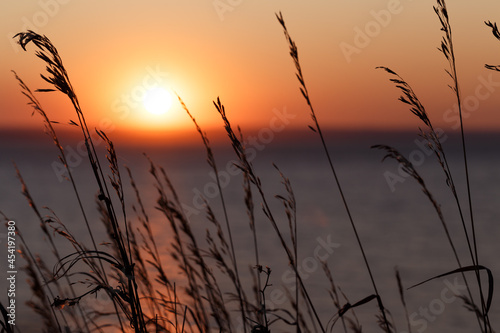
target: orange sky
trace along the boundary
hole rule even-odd
[[[302,128],[309,124],[309,114],[298,88],[294,66],[288,54],[288,47],[274,13],[282,10],[290,33],[297,43],[305,79],[320,122],[324,127],[356,129],[414,129],[419,123],[398,100],[399,93],[388,80],[388,75],[374,67],[387,66],[398,72],[411,84],[437,126],[452,128],[457,124],[453,113],[454,97],[446,85],[450,83],[444,71],[448,64],[437,50],[441,36],[440,25],[432,7],[434,0],[407,0],[363,1],[341,0],[325,2],[243,0],[183,1],[95,1],[42,0],[17,2],[3,1],[0,8],[2,14],[0,46],[1,54],[1,128],[43,127],[39,117],[33,117],[10,70],[15,70],[33,90],[49,86],[37,76],[45,66],[34,56],[32,47],[25,53],[9,37],[27,27],[48,36],[59,50],[90,126],[113,131],[148,130],[173,131],[193,126],[177,102],[166,116],[155,117],[145,112],[139,101],[145,85],[160,83],[179,93],[203,128],[209,129],[222,124],[211,102],[220,96],[233,123],[246,128],[261,128],[269,125],[277,112],[295,115],[286,126]],[[448,5],[454,37],[462,93],[469,103],[464,112],[466,129],[500,130],[500,116],[496,108],[500,103],[500,74],[484,69],[484,63],[500,64],[500,44],[484,24],[485,20],[500,21],[500,2],[484,1],[449,1]],[[76,118],[68,102],[57,92],[39,97],[51,118],[64,123]],[[368,31],[367,38],[359,34]]]

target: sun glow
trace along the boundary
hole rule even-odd
[[[173,98],[171,93],[167,89],[160,87],[155,87],[148,90],[145,94],[142,103],[145,109],[152,114],[157,115],[161,115],[167,112],[172,106],[173,102]]]

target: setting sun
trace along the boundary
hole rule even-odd
[[[173,101],[172,95],[169,91],[164,88],[160,87],[155,87],[148,90],[145,94],[142,102],[145,109],[149,112],[156,115],[160,115],[165,113],[171,108]]]

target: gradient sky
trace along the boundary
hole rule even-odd
[[[388,80],[389,76],[375,66],[387,66],[396,71],[411,84],[437,126],[452,128],[457,124],[453,108],[456,101],[447,86],[450,82],[444,71],[448,66],[438,48],[442,34],[439,22],[433,10],[434,0],[379,0],[295,1],[227,0],[205,1],[155,0],[141,1],[96,1],[41,0],[37,1],[3,1],[0,6],[2,16],[0,46],[2,61],[0,65],[2,129],[42,127],[40,118],[32,115],[10,70],[15,70],[32,89],[49,87],[38,76],[45,66],[34,55],[32,46],[26,53],[9,37],[27,28],[48,36],[59,50],[90,125],[103,129],[110,125],[121,130],[174,130],[192,126],[178,104],[164,117],[152,117],[136,103],[145,84],[153,84],[157,80],[179,93],[201,126],[208,129],[222,124],[211,102],[220,96],[233,123],[255,128],[267,126],[274,115],[273,110],[283,110],[296,116],[289,126],[302,128],[309,124],[309,114],[299,90],[294,68],[282,30],[275,17],[275,12],[282,11],[290,33],[297,44],[305,78],[319,120],[323,127],[357,129],[414,129],[420,124],[398,100],[399,93]],[[466,99],[464,116],[466,129],[500,130],[500,74],[484,69],[484,64],[500,64],[500,44],[484,24],[485,20],[500,21],[500,1],[448,1],[462,94]],[[39,97],[51,119],[65,123],[76,117],[67,101],[57,92]]]

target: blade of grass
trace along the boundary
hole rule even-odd
[[[384,320],[387,332],[390,332],[390,328],[382,301],[379,295],[378,289],[362,243],[353,218],[351,212],[335,169],[327,146],[313,107],[310,98],[305,82],[299,60],[297,47],[287,30],[283,16],[280,11],[276,16],[284,31],[285,36],[288,42],[290,50],[290,54],[294,62],[297,71],[296,75],[300,84],[300,90],[310,110],[310,114],[314,124],[314,131],[317,132],[320,138],[323,149],[325,153],[333,176],[342,200],[346,212],[353,230],[366,267],[376,296],[377,296],[378,304]]]
[[[460,131],[464,164],[467,192],[468,206],[470,214],[472,235],[472,241],[474,249],[474,266],[479,267],[479,259],[477,245],[476,230],[474,218],[469,171],[465,136],[462,112],[462,101],[457,73],[456,59],[454,51],[452,31],[447,8],[445,0],[437,0],[437,6],[433,7],[441,23],[442,28],[441,29],[445,35],[442,39],[440,50],[448,61],[450,67],[450,71],[447,71],[453,82],[452,90],[455,94],[457,100],[460,124]],[[491,330],[487,313],[486,313],[480,276],[479,271],[476,271],[476,277],[480,292],[482,312],[483,312],[484,326],[484,332],[486,333]]]

